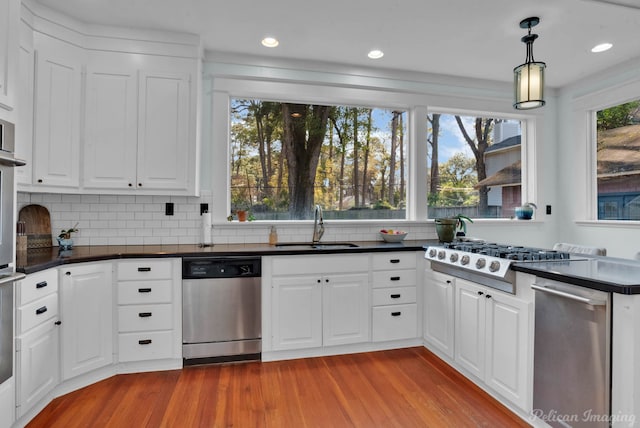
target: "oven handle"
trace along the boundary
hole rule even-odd
[[[593,306],[603,306],[607,304],[606,300],[592,299],[553,289],[535,284],[531,284],[531,288],[535,290],[547,293],[577,301],[583,303]]]

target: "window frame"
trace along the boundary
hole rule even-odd
[[[427,115],[433,112],[452,114],[491,116],[521,120],[522,126],[522,182],[523,201],[536,202],[538,183],[535,173],[536,169],[537,147],[536,136],[541,134],[544,114],[539,110],[532,113],[515,113],[505,100],[479,96],[471,97],[453,96],[449,94],[428,94],[410,90],[394,90],[373,85],[368,86],[336,84],[326,81],[311,82],[282,79],[261,79],[231,76],[213,77],[210,87],[211,101],[210,107],[211,123],[210,133],[211,149],[208,155],[212,168],[210,180],[213,205],[211,211],[215,222],[224,222],[229,213],[231,199],[230,184],[230,103],[232,98],[247,98],[302,103],[315,103],[391,109],[402,109],[407,111],[407,128],[408,136],[406,157],[406,218],[393,221],[422,223],[434,220],[427,218],[427,134],[428,128]],[[381,220],[335,220],[345,224],[357,224],[376,223]],[[277,224],[298,223],[305,220],[280,220]],[[510,219],[477,219],[483,222],[495,221],[500,222]],[[353,76],[354,82],[360,76]]]

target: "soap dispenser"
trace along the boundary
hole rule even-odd
[[[269,245],[275,246],[276,245],[278,240],[277,231],[275,227],[276,226],[271,226],[269,236]]]

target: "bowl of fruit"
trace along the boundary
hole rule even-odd
[[[387,229],[383,229],[379,232],[382,239],[386,242],[390,242],[394,243],[401,242],[407,236],[407,232],[399,230]]]

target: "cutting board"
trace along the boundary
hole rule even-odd
[[[19,221],[25,222],[25,227],[27,238],[27,248],[37,248],[52,247],[52,240],[50,214],[47,208],[36,204],[31,204],[22,208],[19,213]]]

